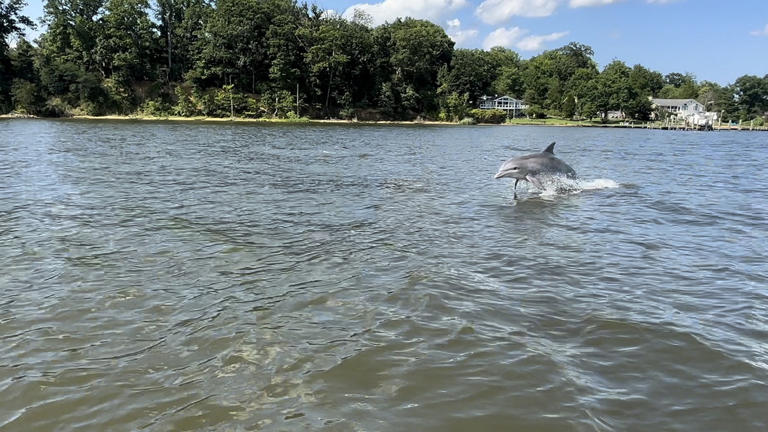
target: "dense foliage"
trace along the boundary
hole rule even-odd
[[[698,81],[690,74],[671,73],[665,76],[640,65],[630,67],[617,59],[599,71],[591,47],[574,42],[523,61],[516,52],[499,47],[488,50],[457,49],[442,28],[428,21],[405,18],[372,28],[370,16],[357,12],[351,21],[292,0],[45,0],[43,22],[46,31],[33,44],[23,39],[23,29],[34,24],[20,13],[25,0],[0,0],[0,112],[16,111],[39,115],[104,114],[144,113],[149,115],[279,117],[330,117],[367,120],[428,118],[455,121],[470,118],[482,122],[503,122],[499,113],[473,110],[482,95],[508,95],[523,99],[530,107],[525,114],[532,117],[606,118],[609,111],[620,110],[633,119],[645,120],[652,114],[649,96],[669,98],[695,98],[711,111],[723,112],[725,120],[761,119],[768,110],[768,77],[744,75],[728,86]]]

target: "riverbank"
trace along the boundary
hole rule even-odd
[[[317,124],[359,124],[382,125],[440,125],[451,126],[464,125],[456,122],[433,121],[427,120],[399,121],[365,121],[338,119],[312,119],[304,117],[289,119],[264,118],[226,117],[217,117],[195,116],[191,117],[175,116],[121,115],[90,116],[85,114],[62,118],[72,120],[94,120],[141,121],[204,122],[227,123],[250,123]],[[678,130],[692,130],[681,126],[668,126],[660,122],[633,122],[615,121],[604,123],[593,120],[570,120],[555,118],[536,119],[524,118],[509,119],[500,125],[515,126],[539,126],[572,127],[622,128],[641,129]],[[731,125],[715,125],[712,130],[768,131],[768,127],[763,126]],[[0,119],[24,118],[28,119],[45,118],[24,114],[13,113],[0,115]],[[491,124],[480,123],[476,126],[486,126]]]
[[[77,115],[66,117],[59,117],[55,119],[74,120],[105,120],[128,121],[153,121],[194,122],[239,123],[284,123],[288,124],[317,123],[340,124],[385,124],[408,125],[420,124],[437,125],[456,125],[459,123],[421,120],[413,121],[364,121],[337,119],[312,119],[304,117],[288,119],[272,118],[223,117],[191,116],[193,117],[175,116],[122,115],[108,115],[100,116]],[[41,117],[23,114],[10,113],[0,115],[0,119],[16,119],[20,118],[31,119],[44,119],[49,117]]]

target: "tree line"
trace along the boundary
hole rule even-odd
[[[366,120],[423,118],[456,121],[472,115],[471,110],[482,95],[508,95],[525,101],[529,106],[525,115],[533,117],[606,118],[609,111],[620,110],[631,119],[646,120],[653,114],[649,97],[698,99],[710,111],[722,112],[725,120],[762,120],[768,110],[768,76],[745,75],[728,85],[696,80],[692,74],[672,73],[664,75],[640,65],[629,66],[616,59],[599,71],[590,46],[573,42],[525,60],[512,50],[496,47],[489,50],[458,49],[440,26],[425,20],[405,18],[374,27],[369,16],[357,11],[350,20],[296,0],[45,0],[41,24],[46,30],[32,43],[23,38],[24,30],[36,25],[21,13],[26,0],[0,0],[0,110],[47,116],[123,114],[145,113],[150,115],[341,118]]]

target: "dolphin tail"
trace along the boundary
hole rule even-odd
[[[552,142],[544,151],[543,149],[543,153],[549,153],[554,155],[554,147],[556,143],[557,142]]]

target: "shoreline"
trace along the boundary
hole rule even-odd
[[[114,115],[97,116],[79,115],[68,117],[54,117],[50,118],[16,113],[0,114],[0,119],[35,119],[82,120],[97,121],[101,120],[114,121],[178,122],[200,122],[256,124],[260,123],[269,124],[340,124],[351,125],[355,124],[366,125],[422,125],[445,126],[536,126],[559,127],[585,127],[608,128],[665,130],[686,130],[691,131],[696,129],[677,127],[667,127],[662,125],[625,123],[597,123],[586,121],[573,121],[557,119],[515,119],[509,122],[499,124],[479,123],[472,125],[463,125],[457,122],[423,120],[409,121],[402,120],[384,121],[367,121],[336,119],[311,119],[307,118],[289,119],[248,118],[242,117],[214,117],[196,116],[192,117],[174,116]],[[768,131],[768,127],[760,126],[755,127],[732,125],[713,126],[712,131]]]

